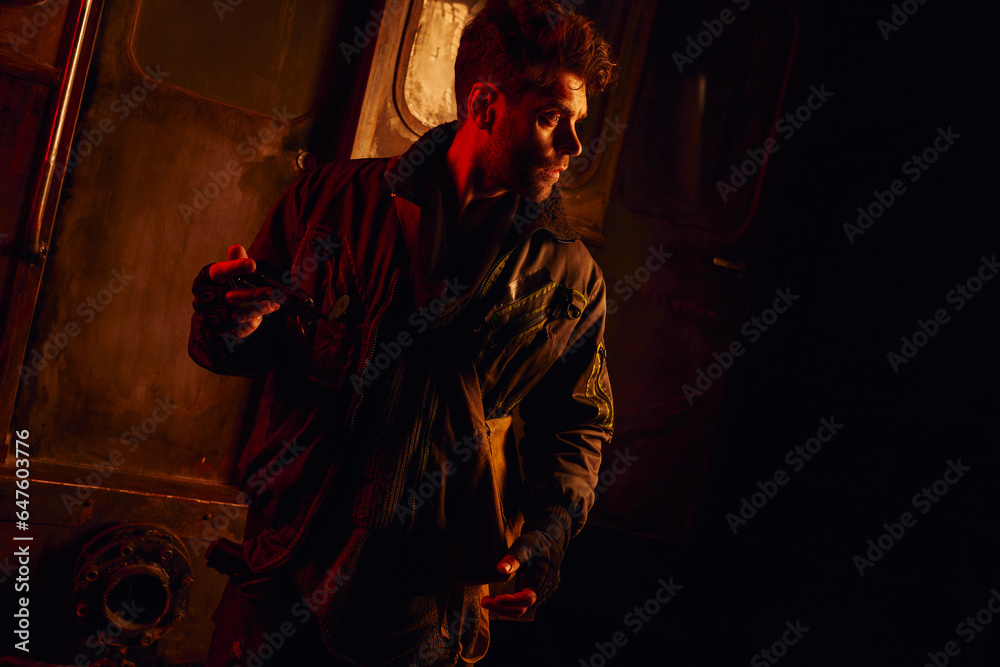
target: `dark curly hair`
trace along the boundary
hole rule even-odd
[[[483,9],[463,30],[455,66],[455,89],[460,121],[464,120],[462,110],[474,84],[481,81],[494,83],[505,96],[517,101],[527,90],[547,87],[555,82],[560,71],[569,71],[584,80],[588,98],[616,86],[618,75],[618,65],[609,45],[592,21],[554,0],[489,0]]]

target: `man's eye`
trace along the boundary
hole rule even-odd
[[[548,114],[542,117],[546,124],[553,127],[557,125],[560,119],[560,114]]]

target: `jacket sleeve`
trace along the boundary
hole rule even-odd
[[[610,440],[613,430],[613,403],[603,338],[606,312],[605,286],[599,270],[594,264],[596,278],[587,305],[561,356],[521,402],[520,415],[524,422],[524,433],[519,449],[523,461],[524,483],[521,510],[526,520],[524,531],[542,529],[556,519],[575,535],[580,531],[594,502],[602,449]]]
[[[286,357],[292,344],[292,327],[281,309],[265,317],[260,327],[253,334],[241,339],[231,332],[235,325],[227,316],[222,297],[229,288],[226,284],[217,283],[208,277],[208,264],[195,279],[192,289],[195,297],[188,347],[189,355],[200,366],[219,374],[252,377],[262,376],[280,364]],[[287,189],[271,210],[248,250],[249,257],[261,264],[266,264],[281,275],[289,275],[293,256],[304,231],[300,222],[301,202],[308,183],[304,177]]]

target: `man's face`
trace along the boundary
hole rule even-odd
[[[587,115],[585,83],[581,78],[568,72],[562,72],[550,88],[527,91],[514,105],[507,100],[502,106],[495,130],[481,156],[481,165],[488,184],[512,190],[532,201],[540,202],[548,198],[561,172],[568,168],[569,157],[581,154],[581,147],[575,125]]]

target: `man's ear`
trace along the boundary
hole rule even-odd
[[[472,121],[479,130],[492,131],[496,124],[500,113],[500,94],[496,87],[488,83],[478,81],[471,89],[467,102],[468,121]]]

